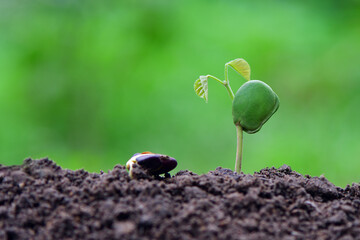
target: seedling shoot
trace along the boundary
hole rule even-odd
[[[225,64],[225,80],[221,80],[218,78],[211,75],[200,76],[195,82],[194,87],[196,94],[201,98],[208,102],[208,79],[213,79],[223,85],[228,92],[232,102],[232,109],[233,121],[236,127],[237,137],[237,146],[235,166],[235,171],[240,174],[241,170],[242,155],[243,143],[243,130],[249,134],[252,134],[258,132],[266,121],[276,112],[279,106],[279,99],[275,92],[265,83],[259,80],[250,80],[250,66],[244,59],[238,58]],[[231,88],[228,77],[228,70],[230,67],[242,76],[246,81],[238,90],[234,96],[234,94]]]

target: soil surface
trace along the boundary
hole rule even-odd
[[[195,239],[263,239],[285,239],[289,240],[302,239],[339,239],[343,240],[360,239],[360,188],[357,183],[343,189],[335,186],[323,177],[302,176],[285,165],[278,169],[273,168],[261,170],[253,175],[237,174],[230,170],[219,168],[204,175],[197,175],[189,171],[181,171],[171,178],[161,179],[148,176],[141,168],[135,167],[135,179],[130,179],[124,166],[117,165],[107,173],[89,173],[83,170],[73,171],[63,169],[48,159],[36,160],[27,159],[22,166],[0,166],[0,239],[131,239],[135,240],[150,239],[178,240]]]

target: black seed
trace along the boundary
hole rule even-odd
[[[150,173],[155,174],[161,174],[166,173],[174,169],[177,165],[177,161],[173,158],[165,155],[161,155],[160,158],[160,162],[161,164],[159,168],[157,169],[155,169]]]
[[[153,155],[142,155],[136,158],[138,164],[142,167],[149,170],[149,171],[156,170],[161,167],[161,163],[160,158],[161,155],[155,154],[151,154]]]

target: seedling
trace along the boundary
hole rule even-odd
[[[243,131],[252,134],[258,132],[266,121],[276,112],[279,106],[279,99],[275,92],[264,82],[257,80],[250,80],[250,66],[244,59],[238,58],[225,64],[225,80],[221,80],[211,75],[200,76],[195,82],[194,87],[196,94],[207,102],[208,102],[208,79],[214,79],[225,87],[229,94],[232,101],[232,109],[233,121],[236,127],[237,137],[237,148],[235,166],[235,171],[240,173],[241,169],[243,142]],[[238,90],[234,96],[234,94],[229,83],[228,74],[228,68],[230,67],[242,76],[247,81]]]
[[[150,175],[154,175],[165,174],[165,176],[169,176],[168,172],[174,169],[177,165],[177,161],[173,158],[166,155],[160,154],[155,154],[151,152],[145,152],[141,153],[137,153],[132,156],[126,164],[126,167],[128,171],[129,169],[129,174],[132,179],[133,175],[133,164],[137,164],[141,167],[147,170]]]

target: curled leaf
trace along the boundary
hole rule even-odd
[[[250,79],[250,67],[248,63],[243,59],[242,58],[238,58],[236,59],[231,61],[225,64],[231,67],[242,76],[247,80],[249,81]]]
[[[196,93],[199,97],[204,99],[207,103],[208,101],[208,77],[206,76],[200,76],[199,79],[196,80],[194,84],[194,89]]]

